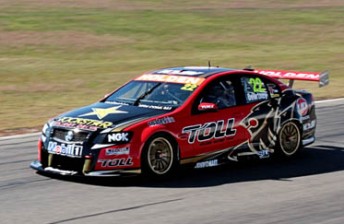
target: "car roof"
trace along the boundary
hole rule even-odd
[[[209,67],[191,66],[187,66],[185,67],[178,67],[166,68],[155,70],[148,73],[153,74],[155,74],[160,75],[158,74],[165,75],[177,75],[195,77],[201,77],[206,78],[210,76],[221,72],[232,71],[237,71],[240,69],[234,69],[218,67]]]

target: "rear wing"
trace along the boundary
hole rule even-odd
[[[319,82],[319,87],[321,87],[325,86],[329,84],[329,73],[330,72],[326,71],[320,73],[314,72],[301,72],[295,71],[275,70],[260,70],[252,69],[251,71],[278,79],[288,79],[289,81],[289,87],[292,87],[294,80],[311,81]]]

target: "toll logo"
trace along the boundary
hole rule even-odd
[[[118,167],[127,166],[131,166],[133,165],[132,158],[130,157],[126,158],[120,158],[105,160],[107,159],[100,159],[99,158],[98,163],[101,163],[101,166],[104,167]]]
[[[196,142],[196,138],[198,142],[202,142],[207,141],[214,139],[219,139],[231,136],[234,136],[236,133],[236,129],[232,127],[234,126],[235,120],[236,119],[232,118],[227,120],[226,125],[224,120],[209,122],[202,124],[197,124],[185,127],[181,130],[184,135],[185,133],[189,135],[188,140],[189,143],[192,144]]]

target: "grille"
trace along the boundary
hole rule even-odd
[[[86,140],[88,136],[89,133],[85,132],[73,132],[73,138],[70,140],[68,141],[75,142],[82,142]],[[54,129],[54,131],[52,137],[59,139],[63,141],[66,141],[65,136],[72,130],[58,129]]]
[[[69,170],[73,171],[82,172],[83,167],[84,163],[84,159],[78,158],[73,158],[57,155],[53,155],[53,157],[51,167],[56,168],[63,170]]]

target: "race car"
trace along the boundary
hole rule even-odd
[[[160,69],[145,73],[128,82],[96,103],[60,115],[47,122],[44,126],[38,144],[38,160],[32,162],[31,167],[37,171],[65,175],[102,176],[114,176],[130,174],[143,174],[158,177],[166,176],[178,170],[180,166],[187,165],[196,168],[211,167],[251,157],[262,159],[274,156],[291,157],[298,153],[301,148],[315,142],[316,117],[313,95],[305,90],[293,90],[290,86],[294,80],[318,81],[321,86],[328,85],[328,72],[320,73],[276,70],[234,69],[207,66],[209,67],[177,67]],[[291,79],[289,86],[278,79]]]

